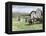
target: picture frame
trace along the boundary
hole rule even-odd
[[[36,32],[45,32],[45,4],[42,4],[43,3],[7,2],[5,3],[5,33],[7,33],[7,34],[18,34],[18,33],[36,33]],[[33,6],[36,6],[37,7],[38,6],[38,7],[42,7],[42,10],[43,10],[43,24],[42,24],[42,29],[39,30],[22,30],[22,31],[20,30],[20,31],[18,31],[16,30],[16,31],[12,31],[12,23],[13,21],[12,21],[12,16],[13,14],[12,14],[12,5],[20,5],[20,7],[17,7],[17,8],[19,8],[17,9],[18,11],[20,11],[21,12],[20,10],[18,10],[18,9],[20,9],[20,8],[23,9],[22,11],[24,10],[23,8],[24,8],[24,5],[27,8],[27,7],[29,8],[29,7],[31,8],[32,7],[33,8]],[[27,25],[27,26],[30,26],[30,25]],[[16,8],[16,7],[14,6]],[[29,6],[29,7],[28,6]],[[31,7],[30,6],[31,6]],[[26,9],[25,9],[26,10]],[[27,10],[28,10],[28,9]],[[28,27],[27,27],[28,28]],[[25,29],[26,29],[26,28]]]

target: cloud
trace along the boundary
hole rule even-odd
[[[17,12],[24,13],[30,13],[32,11],[36,11],[37,8],[40,8],[42,11],[42,6],[27,6],[17,5],[13,5],[12,8],[12,12],[19,13]]]

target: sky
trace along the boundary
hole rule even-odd
[[[38,8],[42,10],[42,6],[30,6],[18,5],[12,5],[12,12],[15,13],[13,12],[18,13],[30,13],[32,11],[36,11],[37,7]]]

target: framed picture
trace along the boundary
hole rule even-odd
[[[5,32],[9,34],[13,34],[24,33],[28,33],[41,32],[45,32],[45,4],[39,3],[31,3],[19,2],[6,2],[5,5],[5,26],[6,24],[5,28]]]

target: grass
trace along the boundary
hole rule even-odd
[[[42,24],[36,24],[28,25],[29,23],[28,22],[24,22],[23,18],[22,21],[16,21],[14,17],[12,20],[12,31],[17,31],[28,30],[41,30],[42,28]]]

